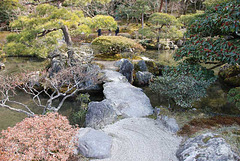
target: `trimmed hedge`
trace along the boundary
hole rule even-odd
[[[113,56],[122,52],[125,52],[132,51],[135,53],[145,51],[145,50],[142,45],[141,45],[137,43],[133,40],[125,37],[119,36],[100,36],[92,41],[92,45],[94,50],[101,54],[106,54],[110,56]]]

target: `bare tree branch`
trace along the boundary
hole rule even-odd
[[[64,69],[50,77],[48,73],[44,72],[40,72],[24,73],[17,75],[19,76],[8,77],[4,77],[0,75],[0,82],[2,82],[0,85],[0,106],[7,108],[11,110],[24,113],[31,117],[34,116],[34,112],[32,112],[30,108],[25,104],[15,100],[10,100],[10,97],[16,96],[15,90],[19,89],[31,96],[34,103],[39,107],[43,108],[43,114],[47,110],[54,111],[58,111],[69,97],[71,97],[78,93],[80,90],[84,90],[94,85],[98,82],[98,68],[93,65],[85,64],[80,66],[75,66]],[[48,99],[44,104],[41,97],[44,93],[45,97],[44,98],[48,97]],[[61,101],[55,106],[53,106],[53,101],[59,99]],[[19,105],[24,107],[20,109],[14,106]],[[42,88],[36,85],[36,82],[41,84]],[[92,84],[90,84],[85,82],[92,81]]]

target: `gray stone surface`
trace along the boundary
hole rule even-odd
[[[177,42],[177,46],[180,47],[182,47],[184,42],[183,41],[179,39]]]
[[[148,71],[147,65],[146,64],[144,60],[140,60],[137,65],[138,65],[140,71]]]
[[[170,118],[167,116],[161,116],[157,118],[157,120],[162,122],[165,127],[170,131],[174,133],[176,133],[179,129],[179,127],[175,119],[174,118]]]
[[[0,62],[0,70],[5,69],[5,64]]]
[[[125,59],[121,59],[117,61],[114,63],[114,66],[120,68],[120,67],[122,64],[124,60]]]
[[[54,57],[51,61],[51,68],[49,70],[49,75],[52,76],[56,73],[57,73],[64,68],[64,63],[56,57]]]
[[[140,71],[139,70],[136,74],[135,82],[137,86],[143,86],[148,85],[153,78],[153,74],[149,72],[145,71],[144,72]]]
[[[35,72],[31,72],[28,74],[27,75],[29,78],[29,82],[28,82],[30,86],[34,86],[39,87],[41,86],[39,82],[40,76],[40,72],[38,71],[33,71]]]
[[[133,73],[134,67],[132,63],[127,59],[124,59],[120,67],[120,68],[119,72],[126,77],[129,83],[132,83],[133,81]]]
[[[132,86],[130,83],[126,82],[108,82],[104,84],[104,90],[103,92],[106,98],[110,100],[114,103],[116,108],[121,105],[121,111],[119,111],[121,114],[130,117],[138,117],[150,115],[153,113],[153,109],[150,103],[150,101],[148,97],[142,92],[142,89]]]
[[[223,138],[216,134],[211,133],[207,133],[188,139],[178,151],[177,153],[177,157],[178,157],[180,161],[233,161],[240,160],[240,157],[235,154],[231,149],[230,147]]]
[[[82,154],[83,156],[93,158],[101,159],[110,157],[111,155],[112,138],[103,132],[89,128],[81,128],[76,136],[77,142],[77,152]]]
[[[99,129],[108,124],[110,124],[117,120],[117,115],[114,109],[112,103],[108,100],[106,99],[100,102],[90,102],[88,106],[88,110],[86,116],[86,125],[87,127],[91,127],[97,129]]]
[[[111,158],[102,159],[101,161],[178,161],[176,156],[176,152],[181,142],[181,138],[166,130],[164,130],[163,124],[158,124],[155,120],[147,118],[126,118],[104,128],[103,131],[112,136],[113,142],[111,152]],[[96,159],[95,161],[100,161]]]
[[[129,82],[128,81],[125,76],[124,76],[120,73],[115,71],[109,70],[104,70],[103,73],[104,71],[105,75],[104,81],[107,82],[123,82],[121,83],[125,82]]]

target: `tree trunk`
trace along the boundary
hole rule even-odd
[[[185,0],[183,0],[179,3],[181,3],[181,7],[183,11],[183,15],[186,15],[188,7],[189,3],[188,5],[189,1],[190,0],[183,1]]]
[[[167,0],[165,0],[166,6],[165,11],[166,9],[166,14],[167,12],[167,10],[168,6],[167,8],[168,4]]]
[[[158,49],[159,51],[160,45],[159,47],[160,37],[161,28],[158,29],[157,44]]]
[[[144,14],[142,12],[142,30],[144,27]]]
[[[161,12],[163,4],[163,0],[161,0],[160,7],[159,6],[159,11],[157,12]]]
[[[174,2],[173,4],[172,2],[171,11],[171,15],[173,12]]]
[[[67,26],[63,25],[65,26],[62,26],[61,30],[62,30],[64,37],[65,43],[66,41],[67,46],[71,46],[72,45],[72,41],[68,30]]]
[[[72,61],[74,61],[73,58],[74,50],[73,52],[72,45],[72,41],[68,30],[67,26],[63,25],[61,29],[63,33],[65,41],[67,45],[68,49],[67,53],[68,55],[68,65],[71,66],[72,66]]]

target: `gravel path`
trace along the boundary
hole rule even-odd
[[[115,72],[118,68],[114,66],[114,63],[117,61],[105,61],[99,60],[95,60],[92,62],[103,65],[103,69],[114,70]]]
[[[113,143],[111,153],[111,158],[105,159],[96,159],[91,161],[151,161],[173,161],[178,160],[175,155],[176,152],[181,141],[181,138],[177,137],[170,132],[166,130],[162,124],[152,119],[146,118],[128,118],[119,121],[114,124],[106,126],[103,130],[104,132],[113,137]]]

